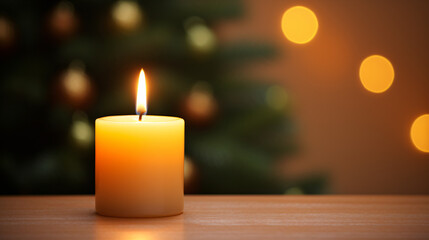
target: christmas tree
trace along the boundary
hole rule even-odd
[[[222,21],[239,17],[244,13],[239,1],[129,1],[78,0],[74,1],[16,1],[0,2],[0,75],[2,83],[1,126],[3,140],[0,166],[1,180],[5,185],[1,193],[15,194],[24,193],[92,193],[94,189],[94,120],[102,116],[135,113],[135,86],[140,68],[144,68],[149,86],[148,113],[152,115],[167,115],[183,117],[186,122],[185,188],[188,193],[283,193],[290,188],[309,193],[320,193],[323,183],[320,178],[307,178],[297,181],[281,177],[275,170],[278,161],[296,150],[295,128],[291,117],[287,94],[283,87],[262,79],[252,78],[236,70],[245,67],[249,62],[273,58],[277,53],[273,46],[260,41],[248,40],[227,43],[218,41],[215,27]]]

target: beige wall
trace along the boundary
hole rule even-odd
[[[417,151],[410,141],[409,131],[412,121],[421,114],[429,113],[429,1],[333,0],[292,1],[278,0],[263,1],[259,0],[245,1],[245,16],[241,19],[229,22],[219,28],[221,41],[246,38],[266,40],[275,43],[282,53],[276,60],[259,65],[253,72],[276,79],[285,86],[290,94],[295,118],[299,126],[299,135],[301,151],[293,160],[284,165],[286,174],[294,176],[312,172],[329,172],[332,193],[363,194],[429,194],[429,154]],[[313,10],[319,19],[319,30],[313,41],[305,45],[297,45],[290,42],[281,34],[280,23],[282,13],[288,8],[295,5],[304,5]],[[358,70],[360,62],[370,54],[380,54],[388,58],[393,64],[396,76],[392,87],[384,94],[374,94],[365,90],[358,79]]]

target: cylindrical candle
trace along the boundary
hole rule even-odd
[[[95,143],[96,167],[96,184],[95,188],[96,202],[96,212],[102,215],[121,217],[152,217],[176,215],[182,213],[184,204],[183,195],[184,133],[184,120],[176,117],[158,116],[143,116],[140,122],[138,115],[126,115],[124,116],[113,116],[98,118],[96,122],[96,139]]]

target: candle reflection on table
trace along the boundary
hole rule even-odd
[[[148,240],[171,239],[175,239],[179,240],[184,239],[184,219],[183,215],[159,218],[115,218],[96,215],[95,224],[95,239],[100,240]]]

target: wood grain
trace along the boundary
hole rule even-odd
[[[0,197],[0,239],[101,239],[105,240],[114,239],[134,240],[185,239],[429,239],[429,196],[185,196],[185,213],[174,217],[140,219],[112,218],[99,216],[94,213],[94,196],[30,196],[28,197]]]

